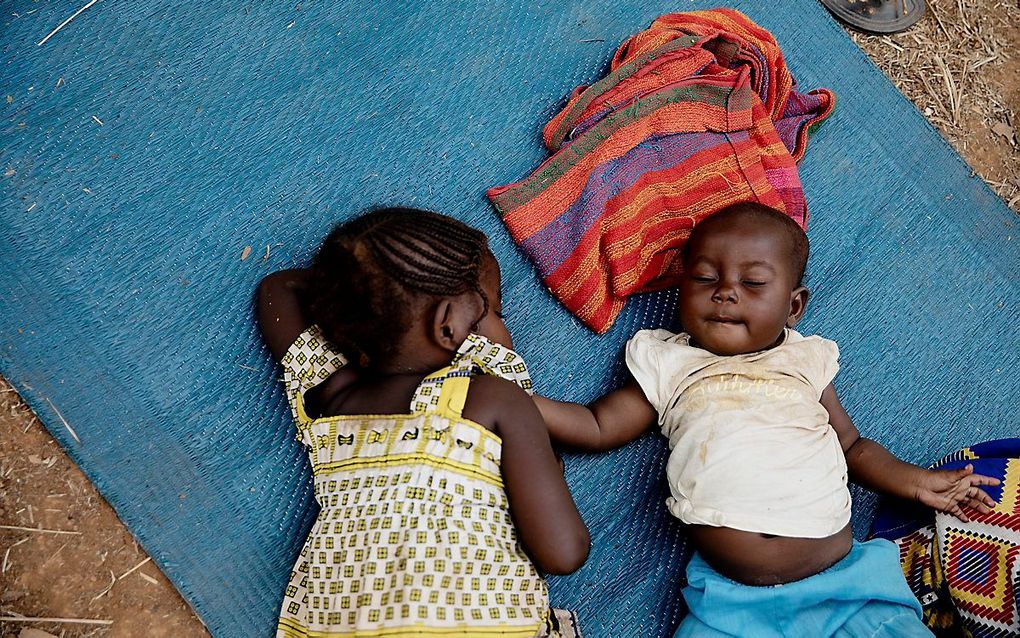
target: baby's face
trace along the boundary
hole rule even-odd
[[[684,330],[691,335],[697,346],[719,355],[743,354],[768,349],[779,341],[788,322],[792,322],[791,313],[796,283],[788,255],[789,248],[785,237],[778,231],[769,227],[744,223],[722,223],[696,237],[695,243],[688,245],[680,289],[680,317]]]

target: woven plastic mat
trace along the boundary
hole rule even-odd
[[[597,338],[550,298],[484,198],[484,188],[521,178],[545,157],[538,132],[573,87],[600,78],[617,43],[662,13],[712,6],[707,2],[466,0],[462,2],[231,3],[99,0],[41,47],[36,44],[79,5],[45,0],[8,4],[0,32],[1,92],[14,98],[0,106],[0,368],[96,485],[216,636],[270,636],[288,572],[315,514],[306,461],[292,433],[275,369],[253,323],[252,292],[262,275],[304,262],[331,224],[369,205],[405,204],[444,211],[487,231],[503,268],[509,323],[542,393],[588,401],[618,381],[621,344],[639,327],[671,325],[675,302],[669,292],[634,299],[609,334]],[[980,181],[813,0],[734,4],[777,36],[802,87],[827,86],[838,93],[837,111],[816,133],[801,170],[811,212],[810,308],[801,329],[836,339],[844,356],[837,384],[860,429],[907,459],[925,464],[968,443],[1015,434],[1020,403],[1016,218]],[[683,612],[679,590],[686,553],[680,529],[663,509],[665,440],[651,435],[618,452],[567,458],[568,479],[593,533],[594,548],[587,566],[571,577],[550,579],[553,603],[576,610],[588,638],[670,636]],[[855,529],[865,532],[874,500],[856,492]]]

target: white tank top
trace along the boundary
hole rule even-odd
[[[836,533],[849,522],[851,505],[845,456],[819,397],[838,371],[838,345],[817,336],[804,337],[790,329],[781,344],[766,351],[722,357],[689,345],[689,334],[647,329],[637,333],[626,345],[626,364],[659,415],[659,423],[671,450],[666,470],[671,494],[666,504],[670,512],[686,523],[708,525],[792,537],[822,538]]]

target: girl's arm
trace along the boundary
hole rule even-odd
[[[474,420],[493,423],[495,433],[502,438],[501,471],[512,517],[521,543],[537,567],[543,572],[555,574],[568,574],[577,570],[586,561],[590,546],[590,537],[586,526],[577,510],[551,446],[542,418],[530,396],[513,383],[495,377],[481,376],[473,379],[464,411]]]
[[[900,498],[916,500],[932,508],[952,514],[966,523],[969,519],[963,509],[967,507],[987,514],[996,503],[977,485],[998,485],[998,479],[973,473],[972,464],[957,470],[931,470],[901,461],[877,442],[861,437],[839,400],[832,383],[823,391],[821,402],[829,414],[829,422],[836,432],[845,455],[850,477],[855,482],[874,491]]]
[[[574,403],[556,401],[535,395],[533,399],[545,421],[550,436],[555,443],[586,451],[602,451],[616,448],[636,439],[657,421],[657,413],[635,381],[631,381],[621,388],[609,393],[587,406]]]
[[[269,275],[262,280],[258,288],[256,301],[259,325],[265,340],[276,360],[280,360],[301,333],[309,327],[300,299],[306,288],[309,272],[304,269],[292,269],[275,272]]]

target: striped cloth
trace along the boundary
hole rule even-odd
[[[735,9],[716,9],[661,16],[646,30],[624,41],[614,56],[609,75],[593,85],[576,88],[564,109],[544,127],[544,140],[552,155],[522,182],[489,189],[488,194],[510,232],[534,263],[553,294],[588,326],[600,333],[607,331],[631,294],[672,287],[680,270],[679,253],[695,222],[728,205],[743,201],[756,201],[782,211],[806,227],[807,209],[795,162],[804,156],[809,126],[829,116],[835,103],[832,93],[823,89],[799,94],[774,37]]]

